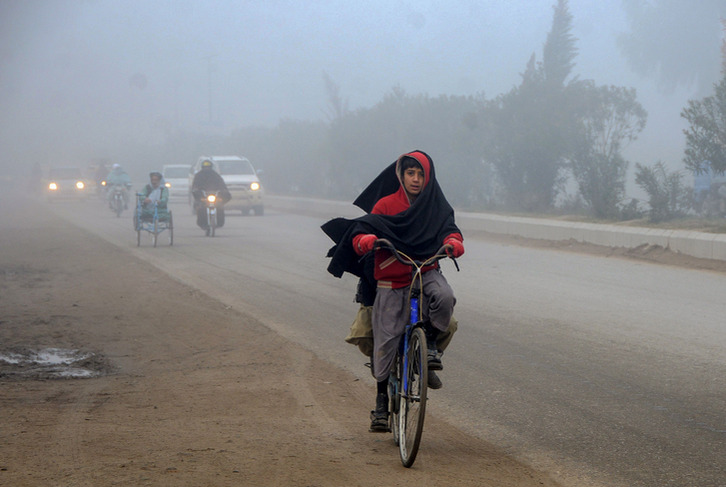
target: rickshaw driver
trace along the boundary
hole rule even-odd
[[[148,221],[153,219],[155,204],[159,220],[163,220],[168,219],[168,215],[167,206],[169,197],[168,188],[161,184],[163,177],[161,173],[155,171],[150,173],[150,183],[146,185],[141,194],[144,196],[141,217],[142,220]]]

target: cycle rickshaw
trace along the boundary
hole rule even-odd
[[[134,227],[137,233],[137,246],[141,246],[141,233],[144,231],[149,233],[154,247],[157,246],[158,237],[163,231],[168,231],[169,245],[173,246],[173,219],[171,210],[158,207],[158,202],[154,202],[153,213],[144,210],[143,206],[143,202],[146,197],[143,193],[137,193],[137,203],[134,215]]]

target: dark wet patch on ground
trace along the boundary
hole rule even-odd
[[[93,352],[75,349],[57,348],[25,349],[19,347],[7,350],[0,350],[0,379],[23,380],[78,379],[92,378],[107,375],[112,372],[113,368],[106,358],[100,354]]]

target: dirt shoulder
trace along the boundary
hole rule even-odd
[[[391,436],[367,433],[367,415],[373,395],[372,383],[358,380],[272,332],[250,316],[234,310],[170,278],[124,251],[53,217],[40,206],[14,205],[11,212],[7,201],[0,201],[0,408],[3,418],[0,428],[0,485],[24,486],[199,485],[370,486],[376,485],[557,486],[547,473],[533,471],[485,443],[466,436],[438,417],[428,417],[423,447],[413,469],[402,468]],[[42,350],[75,352],[77,361],[64,367],[89,370],[98,376],[88,378],[64,378],[46,366],[14,360]]]

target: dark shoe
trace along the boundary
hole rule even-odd
[[[428,372],[428,387],[431,389],[439,389],[443,386],[442,382],[438,376],[433,370],[429,369]]]
[[[441,354],[435,349],[428,349],[427,351],[428,369],[431,371],[436,371],[443,370],[443,366],[441,360]]]
[[[424,322],[424,331],[426,336],[427,348],[428,366],[429,370],[443,370],[443,366],[441,362],[441,355],[437,349],[437,339],[440,332],[429,323],[431,322]]]
[[[371,424],[369,430],[371,432],[386,432],[390,431],[388,418],[389,414],[388,409],[388,396],[384,393],[379,393],[376,397],[376,406],[375,410],[371,411],[370,417],[371,419]]]

